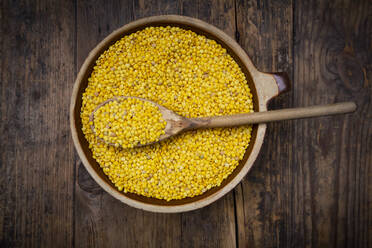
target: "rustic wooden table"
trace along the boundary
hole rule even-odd
[[[1,53],[0,166],[0,247],[7,247],[277,247],[372,247],[372,241],[372,39],[372,5],[368,0],[306,1],[285,0],[281,1],[215,1],[209,0],[179,1],[85,1],[15,1],[1,1],[0,20]],[[240,185],[220,200],[200,210],[181,214],[156,214],[135,209],[121,203],[103,191],[89,176],[76,155],[70,135],[68,116],[70,96],[75,77],[83,61],[93,47],[113,30],[135,19],[158,14],[180,14],[199,18],[222,29],[238,41],[261,71],[287,71],[292,79],[292,91],[281,96],[270,104],[271,109],[329,103],[353,100],[360,106],[355,114],[269,124],[264,146],[253,168]]]

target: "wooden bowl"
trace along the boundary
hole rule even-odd
[[[124,36],[142,29],[149,26],[176,26],[193,31],[216,41],[224,47],[240,66],[245,75],[253,95],[254,111],[267,111],[267,103],[271,99],[288,88],[288,78],[285,74],[279,73],[264,73],[257,70],[245,52],[238,44],[235,40],[217,28],[200,20],[188,17],[175,15],[165,15],[145,18],[130,23],[120,28],[109,35],[92,50],[83,64],[77,76],[74,86],[71,98],[70,113],[70,125],[74,144],[79,156],[88,172],[97,183],[105,190],[114,197],[131,206],[141,209],[154,212],[181,212],[188,211],[200,208],[210,204],[220,198],[234,188],[243,178],[251,168],[258,155],[263,142],[266,129],[266,124],[253,125],[252,139],[243,158],[236,169],[222,183],[219,187],[215,187],[196,197],[168,201],[138,195],[131,193],[125,193],[118,191],[108,178],[103,172],[98,163],[93,159],[91,150],[88,147],[88,143],[81,129],[82,125],[80,116],[80,112],[82,104],[82,94],[87,86],[89,77],[99,56],[113,44]]]

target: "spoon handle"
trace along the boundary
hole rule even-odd
[[[191,118],[193,125],[191,125],[192,129],[203,128],[226,127],[236,126],[248,124],[253,124],[271,122],[284,120],[297,119],[321,116],[341,114],[352,112],[356,111],[356,104],[353,102],[345,102],[341,103],[332,104],[324,105],[320,105],[308,107],[298,108],[293,108],[260,112],[249,113],[245,114],[239,114],[227,116],[206,117],[200,118]]]

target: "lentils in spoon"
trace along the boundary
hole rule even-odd
[[[162,116],[162,115],[157,106],[148,101],[144,101],[134,98],[117,98],[114,100],[106,101],[92,113],[90,120],[90,124],[96,135],[106,143],[117,147],[128,148],[132,148],[136,146],[156,142],[162,134],[164,134],[166,123]]]

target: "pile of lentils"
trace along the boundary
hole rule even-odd
[[[148,27],[124,37],[108,48],[97,60],[83,96],[83,103],[81,111],[82,128],[94,157],[103,170],[119,191],[130,192],[149,197],[167,200],[167,201],[200,195],[213,187],[219,186],[237,166],[250,142],[252,128],[248,125],[234,128],[220,128],[190,131],[151,145],[137,148],[122,148],[108,145],[95,135],[90,128],[89,117],[93,110],[101,103],[115,96],[135,96],[151,100],[172,110],[178,114],[190,118],[227,115],[253,112],[252,96],[244,74],[236,63],[223,47],[215,41],[186,29],[166,26],[168,27]]]

